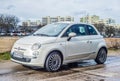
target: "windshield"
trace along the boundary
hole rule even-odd
[[[68,26],[68,24],[64,23],[52,23],[54,24],[49,24],[41,28],[33,34],[33,35],[37,36],[35,35],[44,36],[50,36],[55,37],[59,35],[66,26]]]

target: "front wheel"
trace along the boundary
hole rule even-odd
[[[95,62],[98,64],[104,64],[107,58],[107,51],[103,48],[101,48],[98,53],[97,58],[96,56]]]
[[[51,52],[48,56],[45,63],[45,68],[48,72],[49,71],[53,72],[59,70],[61,66],[62,62],[62,60],[59,52],[53,51],[55,52]]]

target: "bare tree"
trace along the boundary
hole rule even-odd
[[[116,30],[116,35],[120,36],[120,28],[116,28],[116,29],[115,32]]]
[[[10,28],[15,29],[16,28],[19,21],[19,20],[16,16],[12,15],[8,15],[0,14],[0,27],[6,31],[6,33],[8,33],[10,29]]]
[[[2,32],[2,28],[4,21],[4,17],[1,13],[0,18],[0,29]]]
[[[98,31],[102,33],[103,31],[104,33],[105,24],[104,23],[100,23],[98,24],[93,24],[98,30]]]

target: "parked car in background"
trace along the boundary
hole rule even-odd
[[[13,32],[9,33],[9,36],[25,36],[27,34],[24,32]]]
[[[5,36],[6,34],[6,32],[2,32],[1,31],[0,36]]]
[[[120,36],[113,36],[113,38],[120,38]]]
[[[105,41],[103,38],[94,26],[87,24],[82,23],[60,22],[61,23],[57,23],[49,24],[41,28],[33,34],[34,35],[24,37],[15,42],[14,46],[12,47],[11,54],[11,60],[15,62],[19,63],[23,65],[32,66],[36,66],[44,68],[48,71],[55,71],[59,70],[62,65],[65,64],[66,64],[79,61],[91,59],[94,59],[97,64],[101,64],[105,63],[107,56],[107,49]]]

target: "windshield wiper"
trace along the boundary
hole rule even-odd
[[[42,34],[33,34],[33,36],[48,36],[50,35]]]

